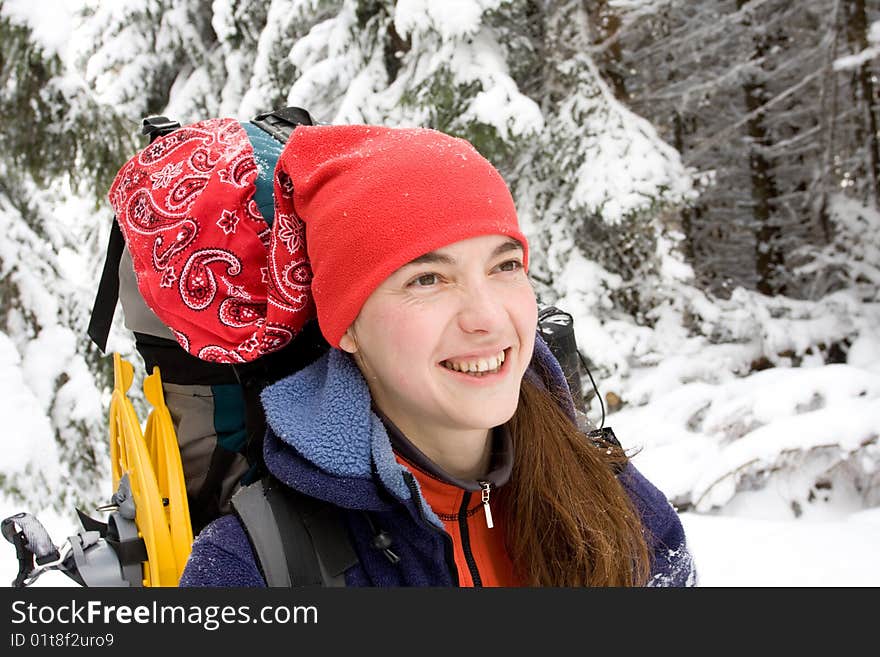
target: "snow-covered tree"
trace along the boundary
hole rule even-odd
[[[728,295],[738,284],[770,294],[803,297],[813,286],[795,275],[805,245],[819,245],[832,238],[826,210],[829,196],[850,186],[860,202],[872,202],[876,141],[877,109],[873,91],[868,30],[879,9],[858,0],[813,0],[795,4],[769,0],[709,0],[697,3],[674,0],[617,0],[611,3],[623,16],[614,41],[597,46],[598,53],[622,41],[630,106],[653,122],[681,153],[684,163],[698,170],[706,180],[699,202],[682,216],[692,265],[702,286],[716,294]],[[846,66],[845,56],[861,50],[869,54]]]
[[[0,12],[0,108],[7,122],[0,134],[0,213],[3,238],[0,259],[0,321],[5,379],[17,397],[3,400],[8,429],[6,445],[14,448],[2,475],[3,489],[15,497],[60,507],[71,502],[82,504],[99,499],[101,473],[107,469],[107,441],[100,390],[108,384],[108,370],[85,335],[96,273],[95,254],[103,246],[100,225],[110,226],[107,209],[96,209],[96,193],[103,192],[133,141],[114,111],[94,100],[79,76],[71,76],[58,51],[35,37],[28,25]]]

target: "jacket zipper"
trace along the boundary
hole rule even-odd
[[[444,543],[444,554],[447,567],[451,575],[455,587],[460,586],[460,581],[456,564],[454,559],[453,544],[451,537],[444,531],[434,526],[425,516],[422,508],[421,497],[418,490],[414,476],[408,472],[404,472],[403,477],[413,500],[422,523],[434,531],[441,535]]]
[[[490,505],[490,500],[491,484],[486,481],[479,481],[481,488],[481,500],[483,505],[486,518],[487,527],[491,530],[494,526]]]
[[[462,546],[466,562],[473,581],[474,587],[482,587],[482,581],[474,558],[471,549],[468,526],[468,508],[471,497],[471,492],[465,492],[459,512],[458,520],[462,541]]]

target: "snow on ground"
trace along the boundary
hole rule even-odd
[[[606,419],[624,446],[635,451],[634,464],[677,505],[699,572],[699,586],[880,586],[880,490],[880,340],[868,330],[851,344],[846,363],[822,364],[822,359],[805,359],[800,367],[780,365],[739,377],[734,372],[763,352],[755,343],[704,345],[701,338],[682,339],[651,367],[632,368],[625,395],[633,402]],[[674,336],[653,335],[652,339],[674,345]],[[797,326],[787,339],[799,340]]]
[[[699,587],[796,587],[805,586],[828,587],[880,587],[880,561],[877,556],[880,545],[880,509],[873,508],[823,521],[797,520],[768,520],[686,513],[681,516],[698,571]]]

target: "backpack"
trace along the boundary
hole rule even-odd
[[[176,438],[182,453],[190,446],[185,437],[191,427],[212,427],[215,435],[207,470],[198,487],[187,484],[187,504],[194,534],[225,511],[237,514],[253,547],[257,563],[268,586],[344,586],[344,572],[358,561],[336,507],[297,493],[270,476],[262,461],[262,442],[266,426],[258,394],[268,385],[310,364],[329,348],[314,320],[306,323],[290,343],[270,355],[243,362],[210,362],[182,348],[179,334],[157,317],[142,297],[132,267],[132,258],[118,221],[113,220],[107,253],[87,333],[104,353],[117,300],[122,302],[127,325],[134,333],[136,348],[149,372],[158,366],[165,397],[185,399],[188,390],[209,393],[214,404],[170,403]],[[3,535],[16,546],[21,567],[14,586],[26,586],[47,569],[63,570],[82,585],[139,585],[139,564],[147,560],[147,551],[135,525],[133,515],[114,510],[106,524],[78,512],[85,531],[70,540],[73,549],[63,560],[38,521],[28,514],[18,514],[3,521]],[[312,117],[302,108],[290,107],[261,114],[243,126],[260,166],[250,211],[271,225],[274,206],[271,173],[284,144],[297,125],[313,125]],[[540,311],[538,330],[562,366],[580,419],[585,420],[579,363],[585,365],[577,350],[571,315],[551,306]],[[142,132],[152,142],[182,129],[179,123],[160,116],[144,118]],[[375,536],[373,544],[394,562],[391,536],[373,525]],[[583,423],[592,441],[619,444],[609,428],[595,430]],[[233,478],[238,491],[225,496],[222,489]],[[247,468],[235,470],[235,460],[243,457]]]
[[[270,585],[339,584],[341,573],[353,554],[342,525],[335,521],[335,509],[285,490],[266,473],[261,454],[265,422],[258,396],[265,386],[311,363],[329,348],[314,322],[307,323],[293,341],[270,358],[238,363],[220,363],[198,358],[181,347],[174,330],[154,314],[140,293],[131,254],[118,221],[113,220],[105,260],[87,334],[104,353],[117,301],[122,303],[127,327],[133,332],[136,347],[148,372],[158,368],[181,453],[192,446],[187,434],[209,442],[206,473],[197,481],[187,481],[188,519],[195,533],[224,512],[235,512],[252,539],[256,555]],[[125,475],[106,510],[110,512],[107,522],[100,522],[77,510],[83,531],[69,539],[70,548],[63,557],[39,521],[25,512],[3,520],[3,536],[16,547],[20,570],[12,586],[29,586],[45,571],[59,569],[83,586],[138,586],[150,580],[146,570],[149,550],[135,520],[131,481]],[[289,107],[257,115],[251,122],[241,124],[253,149],[252,161],[260,164],[253,197],[255,208],[268,224],[272,224],[273,204],[272,176],[275,162],[292,130],[298,125],[312,125],[312,117],[302,108]],[[179,123],[160,116],[144,118],[142,133],[149,138],[149,144],[182,128]],[[298,547],[298,558],[281,558],[284,568],[275,567],[275,558],[291,546]],[[220,491],[231,478],[242,488],[235,496]],[[121,365],[117,356],[114,360],[118,389]],[[243,459],[248,467],[235,469],[236,459]],[[131,373],[120,393],[124,394],[130,384]],[[326,568],[317,566],[329,562],[332,577]]]
[[[329,348],[313,321],[308,323],[292,343],[269,359],[263,358],[241,363],[209,362],[185,350],[176,338],[174,330],[157,317],[144,301],[132,268],[132,258],[118,221],[113,221],[105,261],[87,333],[99,348],[104,351],[117,300],[122,303],[127,327],[134,333],[136,347],[148,372],[158,365],[162,375],[163,387],[174,419],[183,457],[191,517],[195,533],[228,508],[228,500],[235,486],[256,481],[263,474],[261,446],[265,425],[258,399],[259,394],[266,385],[309,364]],[[267,224],[272,224],[273,203],[272,176],[275,163],[286,139],[297,125],[312,125],[309,113],[300,108],[290,107],[258,115],[243,127],[253,148],[254,160],[261,163],[261,169],[255,181],[254,201]],[[160,116],[144,118],[142,132],[149,137],[150,144],[182,128],[179,123]]]

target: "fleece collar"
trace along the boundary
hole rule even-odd
[[[365,380],[349,355],[339,349],[330,349],[325,355],[306,368],[266,388],[261,395],[268,426],[278,439],[293,449],[306,461],[334,478],[371,480],[374,466],[380,479],[389,492],[402,500],[411,497],[402,475],[402,469],[395,461],[387,433],[381,421],[370,409],[371,397]]]

